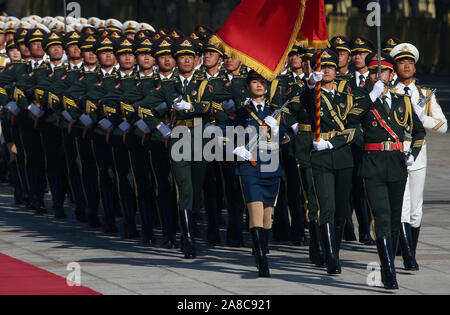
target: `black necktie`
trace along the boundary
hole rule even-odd
[[[297,83],[301,80],[300,77],[301,76],[295,76],[295,82]]]
[[[409,87],[405,87],[404,89],[405,95],[411,95],[409,94],[410,88]]]
[[[365,79],[364,75],[360,75],[359,77],[360,81],[359,87],[360,85],[360,87],[365,85]]]
[[[383,104],[383,106],[389,116],[390,110],[390,109],[389,105],[387,101],[387,96],[382,96]]]
[[[264,106],[260,105],[257,105],[257,112],[258,114],[262,113],[263,109],[261,108]]]
[[[183,85],[182,90],[183,94],[185,94],[187,89],[188,84],[188,80],[186,78],[183,82]]]

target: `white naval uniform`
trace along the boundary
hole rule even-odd
[[[416,160],[412,166],[408,167],[408,177],[404,194],[401,223],[410,223],[411,227],[416,228],[420,228],[423,212],[423,195],[426,177],[427,159],[427,147],[425,142]],[[446,133],[447,129],[447,121],[440,106],[437,101],[434,95],[424,108],[424,119],[423,124],[426,130],[441,133]],[[416,85],[412,83],[408,86],[411,97],[412,104],[418,104],[420,100],[421,95]],[[407,134],[405,138],[404,147],[406,153],[411,145],[411,136]],[[395,88],[396,92],[400,94],[405,94],[405,85],[398,83]],[[431,90],[421,89],[423,96],[426,96]]]

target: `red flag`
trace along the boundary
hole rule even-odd
[[[275,79],[284,65],[290,51],[297,40],[310,44],[317,48],[325,47],[327,43],[327,33],[324,6],[324,0],[243,0],[232,13],[216,36],[212,38],[211,42],[223,48],[226,54],[238,58],[245,64],[270,80]],[[303,25],[311,22],[311,26]],[[300,38],[300,30],[302,30]]]

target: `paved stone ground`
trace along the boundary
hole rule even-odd
[[[17,206],[13,206],[12,189],[3,184],[0,188],[0,252],[65,277],[70,273],[66,269],[68,263],[77,261],[82,267],[82,284],[104,294],[220,294],[386,294],[385,289],[367,286],[366,279],[370,272],[366,266],[371,262],[377,262],[376,248],[363,246],[356,242],[343,244],[342,257],[343,273],[339,276],[328,276],[325,271],[309,264],[307,247],[294,247],[286,244],[272,243],[269,259],[272,275],[272,279],[258,279],[250,248],[237,249],[222,247],[211,248],[200,242],[199,258],[189,261],[183,260],[179,251],[141,246],[138,241],[128,241],[118,237],[106,236],[100,231],[87,228],[74,219],[72,211],[68,210],[69,218],[64,221],[53,220],[52,215],[38,216]],[[422,269],[418,272],[403,272],[401,259],[397,259],[398,280],[401,288],[396,294],[446,294],[450,293],[450,205],[450,196],[447,183],[450,176],[450,133],[443,136],[429,135],[429,166],[425,197],[425,210],[418,252],[418,260]]]
[[[69,217],[66,221],[55,221],[51,215],[37,216],[13,204],[12,189],[4,184],[0,186],[0,252],[29,263],[64,277],[68,275],[67,265],[72,261],[81,264],[81,280],[83,285],[104,294],[179,294],[184,295],[275,294],[290,295],[313,294],[385,294],[392,293],[381,288],[367,286],[367,278],[371,271],[366,269],[369,263],[378,261],[375,247],[362,246],[357,243],[344,243],[341,253],[343,272],[340,276],[328,276],[325,270],[316,268],[308,262],[308,247],[294,247],[286,244],[272,243],[269,257],[272,279],[258,279],[250,248],[237,249],[222,247],[209,247],[200,241],[198,259],[186,261],[178,250],[168,250],[155,247],[144,247],[137,241],[128,241],[119,237],[105,236],[101,231],[88,228],[74,219],[72,208],[67,210]],[[421,268],[419,272],[403,272],[401,259],[397,258],[397,269],[400,288],[395,294],[450,294],[450,192],[448,184],[450,177],[450,133],[442,136],[430,134],[428,138],[429,164],[425,196],[424,215],[417,258]],[[450,99],[449,86],[442,85],[443,108],[450,113]],[[52,203],[47,199],[48,207]]]

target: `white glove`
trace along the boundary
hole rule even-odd
[[[91,128],[93,124],[93,120],[87,115],[86,114],[82,114],[80,118],[80,120],[86,128]]]
[[[331,149],[333,149],[333,145],[328,141],[324,141],[321,137],[319,142],[313,141],[313,147],[315,151],[321,151]]]
[[[150,129],[146,123],[142,120],[140,120],[135,123],[135,127],[136,125],[140,131],[141,130],[144,134],[146,134],[150,133]]]
[[[299,125],[300,124],[296,123],[295,124],[291,126],[292,131],[293,129],[294,134],[297,134],[299,130]]]
[[[120,124],[118,125],[119,129],[125,133],[129,131],[131,129],[131,125],[126,121],[124,121]]]
[[[162,103],[155,108],[155,110],[159,112],[161,114],[163,114],[166,110],[167,112],[168,107],[166,102],[164,102]]]
[[[425,118],[424,108],[421,107],[417,105],[414,105],[414,109],[418,117],[422,123],[423,125]]]
[[[310,89],[311,89],[316,86],[317,83],[321,81],[322,81],[323,76],[323,72],[321,71],[322,72],[314,71],[316,72],[312,72],[308,80],[308,84],[307,84]]]
[[[189,103],[183,100],[179,101],[181,102],[175,102],[174,106],[175,110],[180,111],[188,110],[191,111],[191,109],[192,105]]]
[[[278,134],[279,130],[279,128],[278,123],[276,119],[270,116],[267,116],[264,120],[264,121],[270,128],[272,132],[272,134]]]
[[[70,113],[65,110],[65,111],[62,112],[62,116],[68,121],[71,123],[75,123],[75,121],[70,114]]]
[[[278,126],[278,123],[276,119],[271,116],[268,116],[264,118],[264,122],[272,129]]]
[[[37,106],[33,103],[32,103],[28,106],[28,110],[36,117],[39,118],[43,116],[45,112],[42,110]]]
[[[10,102],[5,106],[12,114],[16,116],[20,111],[20,108],[18,107],[16,102],[12,101]]]
[[[407,167],[412,166],[414,164],[415,160],[414,156],[411,154],[407,154],[409,155],[405,156],[405,163]]]
[[[246,146],[239,146],[241,147],[237,147],[233,152],[233,154],[245,160],[250,160],[251,156],[251,153],[244,147]]]
[[[369,95],[370,98],[372,102],[373,102],[382,95],[385,89],[385,85],[384,82],[380,81],[377,81],[374,86],[372,90]]]
[[[156,127],[158,130],[162,135],[165,139],[171,136],[171,130],[169,126],[163,123],[161,123]]]
[[[235,101],[234,103],[233,99],[230,99],[222,102],[222,107],[224,110],[228,110],[234,107],[235,105]]]
[[[101,120],[100,120],[98,124],[106,131],[111,131],[113,129],[113,125],[108,119],[104,118]]]

